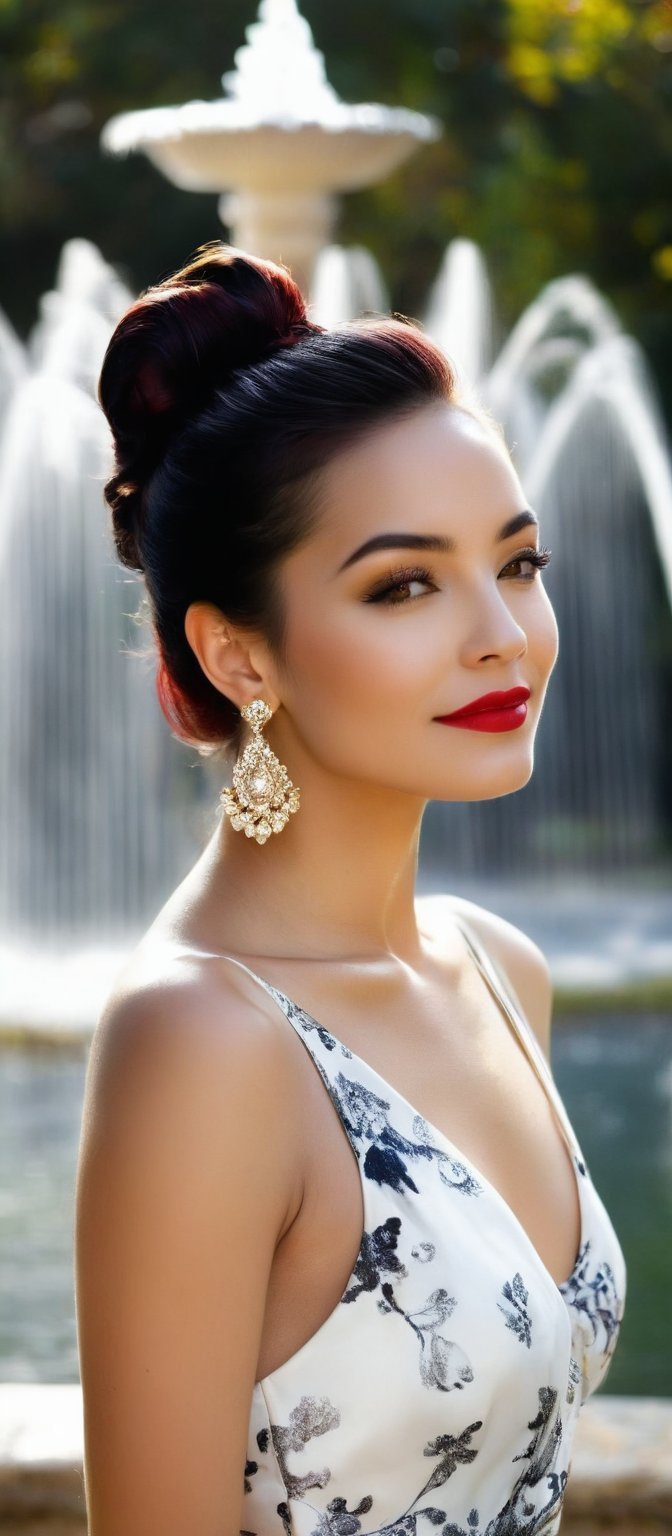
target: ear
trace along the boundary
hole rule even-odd
[[[268,674],[259,671],[252,661],[252,650],[263,665],[265,648],[256,638],[231,624],[215,605],[205,602],[195,602],[190,605],[185,616],[185,632],[188,642],[205,674],[216,689],[232,701],[239,709],[256,697],[263,697],[275,713],[280,701],[270,682],[270,657]]]

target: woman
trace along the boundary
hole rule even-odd
[[[158,696],[176,734],[235,759],[221,818],[205,851],[143,937],[98,1024],[90,1054],[77,1185],[77,1316],[85,1416],[85,1474],[91,1536],[349,1536],[443,1531],[445,1536],[549,1536],[558,1530],[579,1406],[604,1378],[615,1345],[625,1298],[625,1261],[549,1070],[551,987],[546,959],[525,933],[480,906],[455,896],[431,927],[413,901],[419,834],[425,802],[486,799],[519,791],[532,775],[534,738],[559,639],[540,571],[548,559],[497,424],[457,387],[450,361],[410,322],[376,317],[325,331],[311,321],[287,270],[215,243],[143,296],[119,322],[105,357],[99,395],[114,434],[118,464],[106,490],[122,562],[144,572],[159,651]]]

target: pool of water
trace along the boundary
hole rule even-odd
[[[617,1231],[628,1264],[628,1295],[619,1344],[603,1389],[611,1393],[662,1395],[672,1394],[672,1330],[670,1319],[672,1204],[672,1018],[662,1015],[614,1016],[556,1016],[553,1035],[553,1070],[596,1185]],[[73,1247],[74,1188],[86,1059],[85,1053],[0,1048],[0,1381],[76,1382],[79,1378],[74,1308]]]
[[[626,1308],[619,1340],[603,1389],[610,1393],[672,1396],[672,1328],[670,1302],[672,1283],[672,1017],[668,1014],[619,1015],[599,1017],[575,1015],[555,1023],[552,1056],[554,1074],[589,1165],[591,1176],[608,1210],[622,1246],[628,1269]]]

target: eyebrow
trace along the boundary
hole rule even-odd
[[[422,549],[449,554],[457,552],[457,541],[450,536],[426,535],[411,533],[385,533],[373,537],[357,548],[343,563],[338,569],[338,574],[369,554],[377,550],[397,548]],[[537,517],[531,509],[525,507],[505,522],[495,537],[495,543],[503,542],[526,526],[539,526]]]

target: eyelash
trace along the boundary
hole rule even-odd
[[[431,582],[430,574],[425,568],[416,567],[400,569],[392,571],[372,588],[364,601],[383,603],[389,606],[403,606],[407,603],[415,601],[415,598],[407,598],[397,602],[390,601],[389,594],[413,581]],[[536,570],[545,567],[550,561],[552,550],[542,546],[539,550],[532,548],[522,551],[503,568],[506,569],[525,560],[529,561],[536,569],[531,575],[519,578],[524,581],[534,581],[536,574]]]

